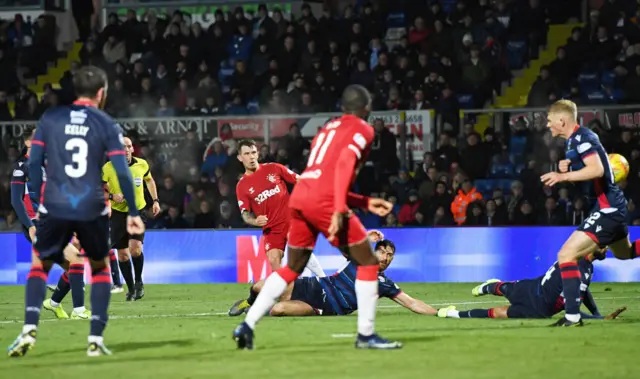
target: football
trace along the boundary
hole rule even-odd
[[[615,183],[618,183],[626,179],[629,172],[629,164],[626,158],[619,154],[609,154],[608,158],[609,158],[610,165],[614,176]]]

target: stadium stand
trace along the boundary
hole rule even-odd
[[[339,110],[338,94],[349,82],[366,86],[374,95],[374,109],[393,113],[433,109],[443,126],[434,151],[400,165],[396,135],[381,122],[375,122],[377,144],[356,182],[361,192],[385,197],[397,204],[393,213],[383,220],[369,214],[360,214],[366,226],[578,225],[587,214],[588,199],[578,197],[572,187],[541,188],[538,175],[556,168],[564,150],[545,133],[544,114],[532,111],[507,114],[502,128],[491,127],[488,116],[460,118],[460,110],[486,107],[546,106],[556,98],[570,98],[581,104],[638,103],[637,85],[640,70],[635,1],[622,19],[618,2],[611,0],[592,12],[584,27],[565,21],[577,19],[574,0],[548,4],[533,0],[524,3],[480,0],[476,1],[393,1],[386,9],[373,3],[359,1],[337,12],[315,12],[306,4],[296,17],[262,4],[252,16],[239,7],[228,13],[219,10],[208,29],[181,12],[166,15],[150,12],[141,17],[131,10],[121,19],[113,12],[100,32],[94,32],[38,84],[57,83],[45,89],[45,94],[56,93],[58,103],[73,100],[72,77],[81,64],[97,65],[109,71],[110,87],[106,111],[121,119],[229,116],[244,120],[249,128],[262,128],[251,123],[251,116],[312,114]],[[176,121],[180,139],[152,140],[141,128],[128,128],[136,142],[136,153],[147,158],[160,189],[163,215],[149,222],[149,228],[214,227],[242,227],[233,190],[242,169],[234,157],[237,140],[246,134],[221,119],[212,132]],[[605,114],[587,122],[599,131],[609,150],[627,156],[633,169],[624,190],[633,201],[629,223],[640,224],[640,215],[633,204],[638,204],[640,153],[637,136],[630,130],[619,132],[617,120]],[[300,172],[308,154],[309,140],[300,133],[301,126],[287,118],[280,127],[283,131],[260,148],[262,162],[278,162]],[[15,85],[8,90],[16,96],[16,119],[34,119],[55,100],[46,100],[41,106],[26,88]],[[0,187],[0,210],[11,215],[6,176]],[[3,161],[17,157],[17,147],[7,142]],[[6,216],[5,229],[15,224],[14,216]]]

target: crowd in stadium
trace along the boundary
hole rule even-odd
[[[141,17],[130,11],[124,21],[112,13],[101,32],[90,34],[77,61],[61,81],[59,91],[47,86],[41,102],[11,72],[26,76],[42,73],[41,61],[30,56],[35,48],[55,55],[55,41],[42,37],[47,27],[47,19],[24,20],[20,16],[6,23],[0,38],[0,82],[0,121],[37,119],[49,106],[74,100],[71,80],[79,64],[92,64],[106,69],[111,80],[106,110],[116,118],[311,113],[339,110],[338,96],[346,84],[357,83],[367,87],[374,96],[374,110],[432,109],[455,128],[438,136],[437,151],[426,153],[423,160],[403,168],[398,157],[396,136],[380,122],[375,122],[376,138],[369,162],[360,173],[356,184],[360,192],[387,198],[397,205],[385,220],[369,214],[360,215],[366,227],[423,226],[579,225],[587,215],[592,199],[581,197],[573,186],[542,188],[539,175],[556,169],[564,149],[545,132],[544,125],[533,127],[516,122],[506,130],[487,129],[480,136],[472,125],[458,119],[460,107],[484,107],[498,92],[512,69],[520,68],[528,59],[537,57],[539,47],[545,44],[549,12],[536,0],[514,7],[503,1],[478,0],[475,6],[464,2],[403,2],[403,9],[384,12],[371,4],[345,8],[341,15],[315,14],[305,5],[299,18],[288,21],[278,9],[270,12],[263,6],[250,20],[240,8],[229,14],[215,13],[216,22],[206,29],[180,12],[164,17],[151,13]],[[527,98],[530,106],[545,106],[561,96],[582,103],[598,100],[638,102],[637,90],[640,71],[637,15],[611,1],[593,13],[583,29],[576,29],[551,65],[543,67]],[[230,127],[222,129],[217,138],[201,142],[191,130],[169,157],[135,138],[137,154],[148,160],[159,187],[163,215],[149,221],[148,228],[183,228],[244,227],[235,202],[235,184],[243,169],[235,157],[237,142]],[[640,225],[640,212],[634,209],[640,200],[640,144],[632,131],[608,130],[595,121],[608,151],[623,154],[632,165],[628,183],[622,184],[630,200],[630,224]],[[288,135],[260,148],[262,162],[279,162],[300,173],[311,143],[294,123]],[[6,216],[0,230],[21,230],[9,203],[9,182],[5,175],[0,186],[0,208]],[[11,162],[19,155],[18,146],[6,142],[2,159]],[[15,117],[9,113],[7,96],[15,97]],[[593,60],[582,60],[585,50],[595,51]],[[515,40],[525,42],[515,51],[508,50]]]

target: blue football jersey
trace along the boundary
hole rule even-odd
[[[122,128],[109,116],[97,108],[83,104],[57,107],[46,112],[39,121],[32,144],[41,146],[44,152],[44,157],[47,161],[45,170],[47,181],[41,187],[40,205],[37,211],[61,219],[83,221],[92,220],[107,213],[102,178],[102,167],[104,163],[105,155],[124,154]],[[41,164],[44,162],[30,162],[30,164]],[[34,159],[42,160],[42,156]]]
[[[575,183],[582,188],[583,194],[591,198],[594,204],[594,211],[609,208],[615,208],[622,213],[623,216],[626,215],[626,210],[627,202],[622,192],[615,182],[611,166],[608,159],[608,156],[599,139],[596,133],[585,127],[577,127],[573,134],[566,140],[566,158],[571,161],[570,170],[575,171],[580,170],[585,166],[584,159],[595,154],[602,162],[604,169],[604,176],[593,181],[582,183]]]
[[[538,284],[538,296],[542,296],[553,311],[550,313],[554,314],[563,310],[565,301],[564,300],[563,287],[560,268],[558,262],[555,262],[554,265],[549,268],[545,274],[535,279]],[[581,296],[586,292],[591,282],[593,274],[593,263],[585,259],[581,259],[578,263],[580,274],[581,285],[580,286]]]
[[[319,281],[326,294],[326,300],[334,310],[336,314],[341,315],[349,314],[357,310],[357,300],[355,292],[355,284],[357,268],[356,264],[348,261],[346,265],[332,276],[320,278]],[[379,297],[385,297],[393,299],[399,295],[402,291],[392,280],[385,276],[383,272],[378,272],[378,291]]]

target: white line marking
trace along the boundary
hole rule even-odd
[[[226,316],[228,312],[206,312],[202,313],[172,314],[123,315],[115,315],[109,316],[109,320],[138,319],[171,318],[207,317],[212,316]],[[493,301],[480,301],[458,302],[447,302],[431,303],[432,306],[453,305],[463,305],[486,304],[507,303],[506,301],[497,299]],[[628,297],[611,297],[593,298],[596,300],[609,300],[640,299],[640,296],[630,296]],[[22,323],[24,320],[0,320],[0,325],[5,324]],[[401,306],[396,304],[392,304],[390,305],[379,305],[378,308],[385,309],[401,308]],[[43,319],[39,322],[51,322],[64,321],[58,319]],[[344,337],[335,337],[339,339]]]
[[[343,333],[341,334],[332,334],[331,337],[334,338],[339,338],[337,339],[346,338],[352,338],[356,337],[356,334]]]

